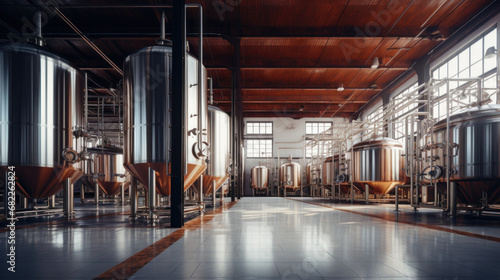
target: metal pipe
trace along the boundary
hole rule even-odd
[[[135,218],[137,214],[137,201],[138,203],[137,196],[137,180],[133,177],[131,176],[131,182],[129,189],[130,207],[131,215],[130,213],[130,218],[135,219]]]
[[[203,109],[203,105],[202,105],[205,100],[202,100],[203,92],[203,80],[202,76],[203,72],[203,9],[201,4],[186,4],[184,9],[185,19],[187,18],[186,14],[187,8],[193,7],[194,8],[199,8],[199,19],[200,23],[199,28],[199,36],[198,59],[198,119],[198,128],[199,132],[198,135],[198,142],[197,144],[198,152],[202,153],[203,145],[203,121],[202,117]],[[184,39],[184,44],[188,43],[187,42],[186,35],[186,31],[185,34]]]
[[[209,103],[211,105],[213,105],[213,78],[211,77],[207,78],[209,79],[209,92],[210,96]]]
[[[161,39],[162,41],[166,40],[165,31],[165,26],[166,18],[165,13],[166,12],[162,11],[161,24]]]

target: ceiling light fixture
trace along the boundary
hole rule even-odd
[[[337,90],[340,91],[344,91],[344,88],[342,83],[341,83]]]
[[[378,57],[374,57],[371,67],[373,69],[377,69],[379,67],[380,63]]]
[[[485,53],[485,54],[484,58],[486,59],[490,59],[495,57],[497,54],[497,49],[493,46],[491,47],[489,47]]]

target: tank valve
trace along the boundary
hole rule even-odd
[[[66,148],[62,151],[62,155],[65,161],[69,162],[67,163],[72,163],[72,164],[77,162],[78,160],[79,162],[79,157],[78,153],[74,150],[70,148]]]
[[[429,166],[424,169],[422,173],[424,179],[429,180],[436,180],[442,177],[443,173],[443,169],[439,166],[433,165],[435,166]]]
[[[198,135],[199,131],[195,128],[192,129],[188,131],[188,136],[194,136]]]
[[[208,154],[209,145],[207,142],[203,141],[201,151],[198,147],[197,143],[194,143],[192,148],[192,152],[195,157],[195,158],[200,159],[201,157],[205,157],[209,155]]]

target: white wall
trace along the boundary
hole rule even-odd
[[[282,161],[287,159],[291,154],[295,162],[300,163],[302,167],[301,170],[302,174],[305,175],[305,168],[307,164],[303,159],[304,155],[305,123],[308,122],[321,122],[330,121],[334,123],[344,122],[348,121],[343,118],[305,118],[301,119],[283,118],[244,118],[245,126],[248,121],[255,122],[273,122],[273,133],[272,137],[273,141],[273,159],[247,158],[245,154],[244,176],[245,180],[244,187],[244,195],[251,196],[252,192],[250,186],[250,170],[261,163],[269,163],[276,167],[278,155]],[[274,179],[271,175],[270,180],[270,185]],[[245,128],[245,147],[247,137]],[[252,139],[256,138],[248,137]]]

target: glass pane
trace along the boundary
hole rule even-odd
[[[483,50],[483,40],[479,40],[471,46],[471,64],[473,64],[478,61],[482,59],[484,55]]]
[[[462,71],[470,66],[469,58],[469,48],[467,48],[459,54],[459,71]]]
[[[478,77],[483,74],[482,59],[471,66],[470,76],[473,77]]]
[[[448,66],[446,63],[439,68],[439,73],[440,79],[443,79],[448,77]]]
[[[495,29],[486,34],[484,38],[484,51],[485,53],[487,49],[491,47],[494,47],[498,49],[497,46],[497,30],[495,27]]]
[[[458,59],[455,55],[448,63],[448,70],[449,78],[453,78],[457,75],[458,71]]]

